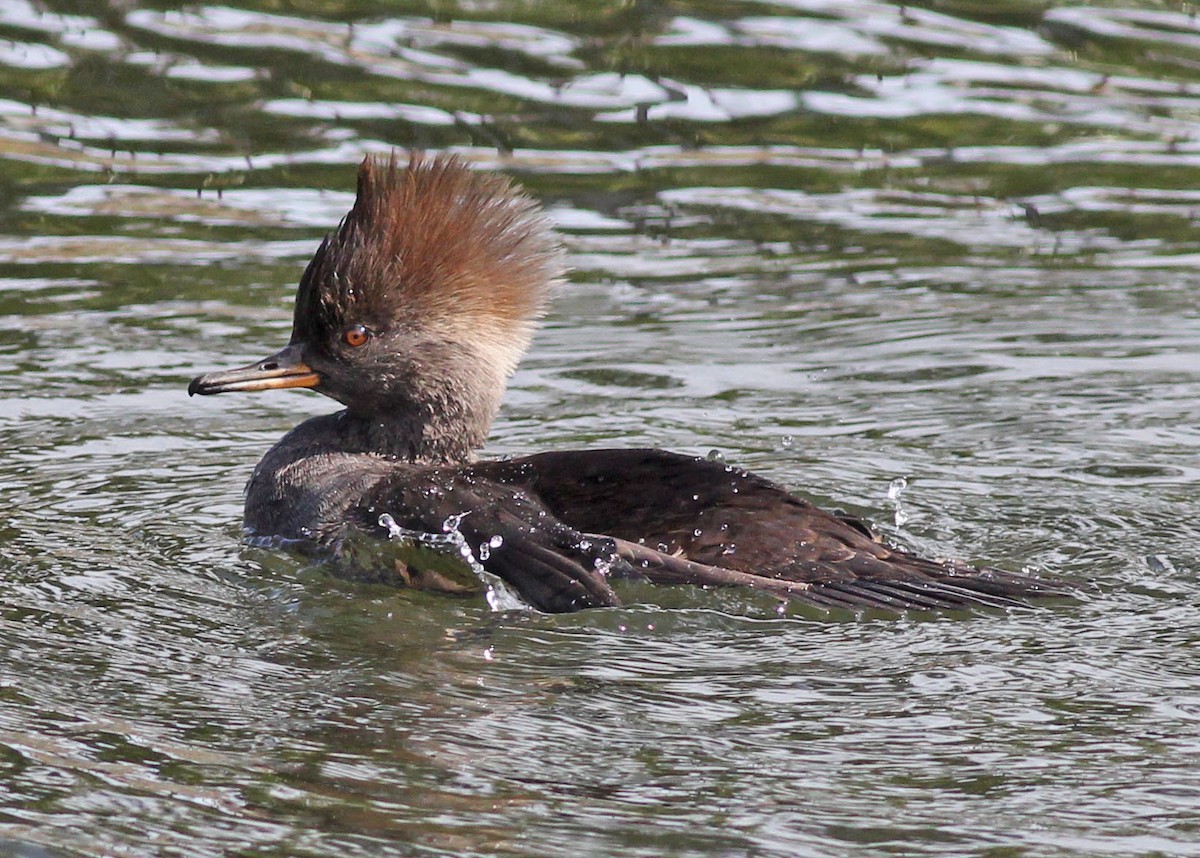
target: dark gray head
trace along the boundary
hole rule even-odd
[[[456,156],[415,157],[402,169],[394,160],[368,157],[359,168],[357,200],[336,231],[322,242],[299,283],[291,341],[283,351],[247,368],[201,376],[192,382],[188,393],[210,393],[306,386],[342,402],[354,418],[379,422],[398,435],[389,447],[416,461],[463,461],[484,441],[510,375],[524,352],[553,288],[562,280],[563,266],[559,243],[536,203],[499,175],[473,172]]]

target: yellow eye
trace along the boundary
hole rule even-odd
[[[343,334],[343,340],[346,344],[356,348],[365,344],[371,336],[371,332],[363,325],[356,325],[347,329]]]

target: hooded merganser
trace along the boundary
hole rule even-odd
[[[346,410],[305,421],[284,436],[256,466],[247,488],[244,525],[256,537],[336,549],[356,530],[379,538],[454,530],[475,561],[539,610],[564,611],[621,604],[609,581],[625,575],[663,584],[742,585],[821,607],[874,607],[893,610],[1017,605],[1027,596],[1061,593],[1060,586],[1030,576],[923,558],[886,545],[861,521],[824,511],[763,478],[716,461],[651,449],[605,449],[551,452],[498,461],[477,461],[507,383],[564,271],[561,246],[536,203],[498,175],[473,172],[457,157],[415,155],[405,168],[390,159],[366,158],[359,169],[356,201],[335,232],[324,239],[300,280],[289,345],[249,367],[203,375],[190,382],[189,395],[306,387],[340,401]],[[393,561],[402,580],[420,578],[424,562]],[[445,581],[431,567],[427,581]]]

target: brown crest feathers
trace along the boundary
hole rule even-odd
[[[394,158],[368,156],[359,167],[357,199],[335,233],[324,241],[302,279],[296,310],[295,340],[316,328],[328,331],[358,323],[384,328],[409,324],[470,326],[518,332],[526,338],[564,272],[560,244],[537,204],[500,175],[472,172],[459,157],[442,154],[430,157],[415,152],[406,167],[400,167]]]

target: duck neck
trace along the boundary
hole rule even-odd
[[[337,447],[341,452],[374,454],[397,460],[421,464],[459,464],[474,460],[476,449],[484,445],[492,418],[468,413],[459,403],[448,401],[429,405],[412,404],[386,413],[360,414],[350,409],[332,415],[337,439]]]
[[[323,541],[333,538],[344,529],[347,513],[368,485],[394,470],[396,462],[420,465],[459,465],[473,461],[475,449],[483,444],[494,410],[469,412],[458,402],[436,407],[396,404],[384,411],[365,415],[348,410],[312,418],[298,425],[268,451],[255,470],[247,487],[244,524],[254,534]]]

